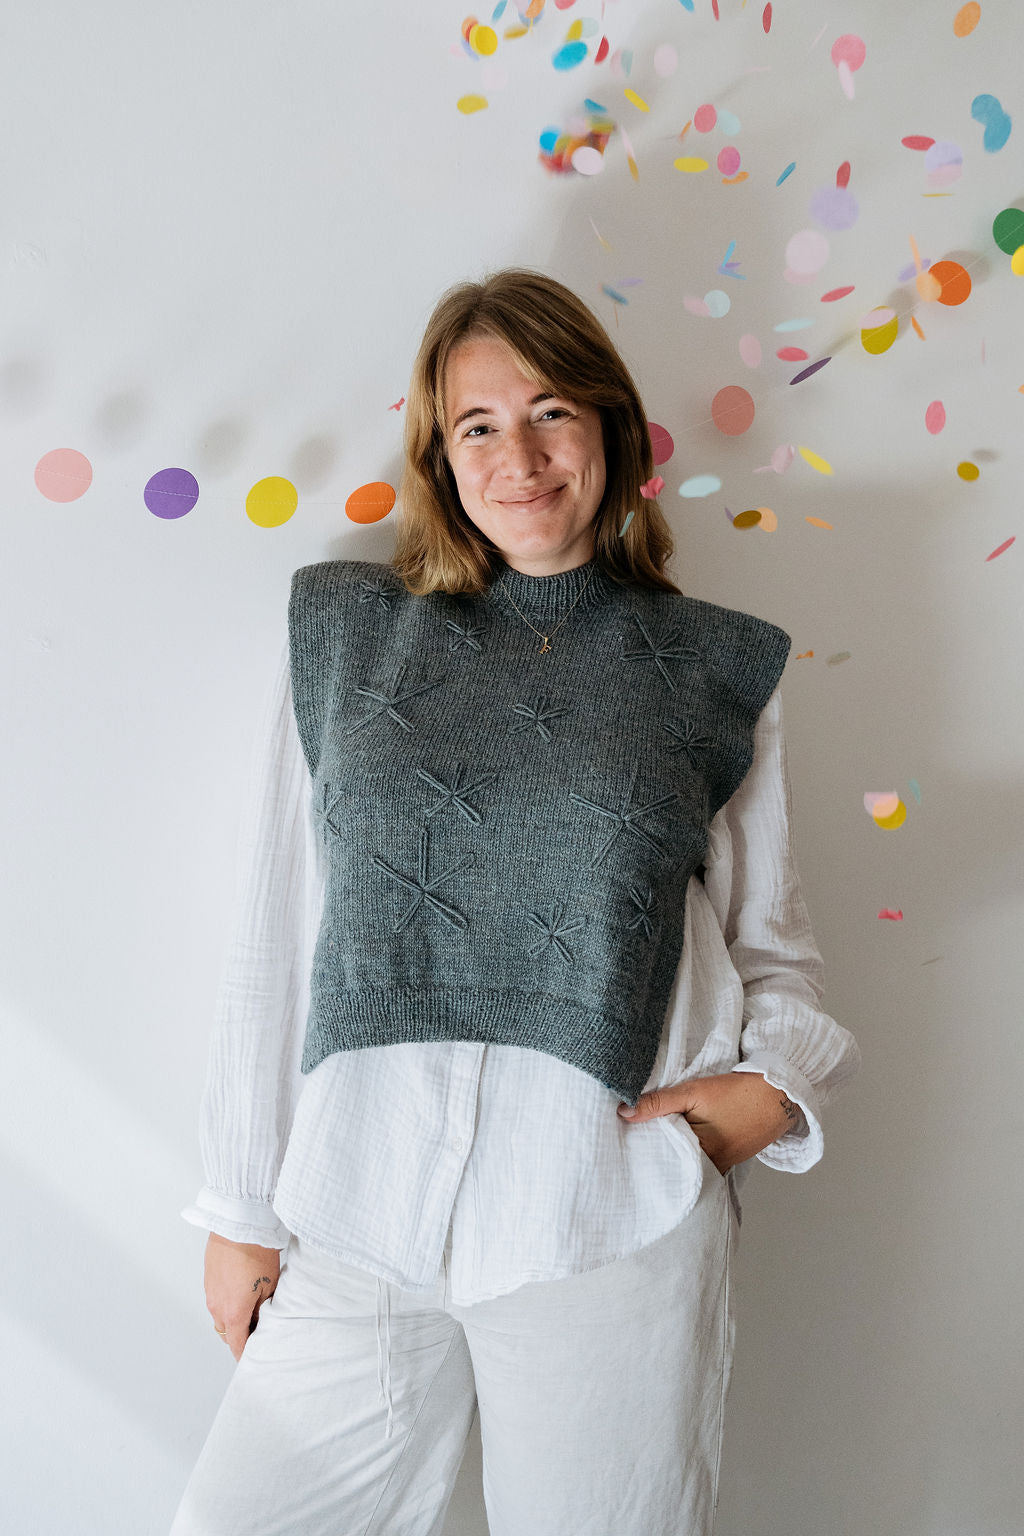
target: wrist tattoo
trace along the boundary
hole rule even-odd
[[[785,1094],[780,1101],[781,1106],[788,1120],[792,1121],[796,1119],[798,1114],[798,1106],[791,1101]]]
[[[263,1276],[253,1282],[252,1288],[254,1292],[258,1289],[262,1283],[271,1284],[271,1277],[267,1276]]]

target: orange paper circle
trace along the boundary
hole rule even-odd
[[[970,277],[963,265],[950,261],[940,261],[935,263],[928,269],[932,277],[938,280],[941,286],[941,290],[938,295],[938,301],[946,305],[958,305],[964,302],[970,294],[972,285]]]
[[[373,523],[386,517],[395,504],[396,491],[387,482],[371,482],[360,487],[351,493],[346,502],[346,513],[350,520],[364,524]]]
[[[714,396],[711,407],[712,418],[716,427],[725,435],[741,435],[747,431],[754,420],[755,410],[754,400],[748,391],[741,386],[730,385],[722,388]]]

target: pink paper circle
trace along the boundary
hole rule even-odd
[[[846,64],[851,71],[855,71],[861,67],[866,57],[866,45],[860,37],[854,34],[845,34],[836,39],[831,50],[832,61],[837,67],[841,62]]]
[[[674,454],[674,442],[669,432],[664,427],[652,422],[648,422],[648,428],[652,443],[653,461],[656,466],[666,463]]]
[[[825,265],[829,255],[829,241],[819,230],[801,230],[788,241],[785,252],[787,269],[799,275],[814,275]]]
[[[749,367],[753,368],[760,365],[762,358],[762,350],[761,345],[757,337],[750,332],[742,336],[739,342],[739,351],[742,361]]]
[[[942,431],[946,422],[946,414],[942,400],[935,400],[928,405],[925,415],[925,421],[926,429],[933,435]]]
[[[712,419],[717,429],[725,435],[736,436],[744,434],[753,422],[755,414],[755,405],[752,396],[742,386],[728,385],[719,390],[713,398],[711,406]]]
[[[694,126],[698,132],[705,133],[712,131],[717,123],[717,111],[713,104],[703,104],[695,111],[693,120]]]
[[[727,145],[720,150],[716,163],[718,169],[723,176],[732,177],[738,172],[741,162],[741,157],[737,148],[732,145]]]
[[[36,487],[44,497],[53,502],[66,503],[78,499],[89,489],[93,476],[92,466],[86,457],[78,451],[70,448],[53,449],[41,457],[35,466],[34,477]]]

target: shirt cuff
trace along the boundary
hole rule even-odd
[[[786,1059],[772,1052],[764,1051],[754,1053],[733,1067],[732,1071],[753,1072],[762,1075],[769,1084],[783,1092],[802,1109],[807,1130],[789,1131],[756,1154],[758,1159],[768,1166],[782,1171],[805,1172],[821,1159],[823,1152],[823,1138],[817,1094],[808,1079]]]
[[[200,1190],[195,1201],[181,1210],[180,1214],[186,1221],[234,1241],[270,1248],[285,1249],[290,1241],[290,1232],[278,1216],[270,1201],[226,1195],[205,1185]]]

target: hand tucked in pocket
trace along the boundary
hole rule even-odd
[[[684,1081],[642,1094],[634,1111],[621,1103],[617,1113],[632,1124],[667,1114],[682,1114],[693,1130],[701,1146],[723,1177],[733,1165],[751,1158],[781,1136],[796,1129],[805,1121],[801,1110],[782,1090],[772,1087],[760,1073],[732,1072]]]

